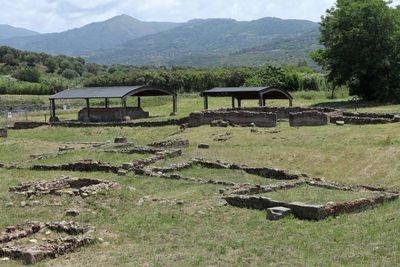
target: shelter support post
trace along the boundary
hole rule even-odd
[[[262,107],[264,103],[263,95],[261,93],[259,96],[259,106]]]
[[[140,108],[141,108],[141,99],[139,96],[137,99],[137,107]]]
[[[177,96],[175,95],[173,95],[173,114],[175,115],[177,112]]]
[[[49,120],[53,121],[54,121],[54,120],[56,117],[56,113],[55,108],[56,110],[55,101],[53,98],[50,102],[50,106],[51,112],[50,117],[52,118]]]
[[[292,107],[293,105],[293,100],[291,99],[289,99],[289,106]]]
[[[263,107],[267,106],[266,105],[266,99],[263,99]]]
[[[87,113],[88,121],[90,121],[90,101],[87,97],[86,99],[86,103]]]
[[[121,121],[124,121],[126,116],[126,99],[122,98],[121,101],[121,111],[122,109],[121,116],[122,116]]]
[[[109,99],[107,98],[105,98],[105,108],[108,108],[109,106]]]
[[[235,99],[236,98],[232,97],[232,108],[235,108]]]
[[[206,96],[204,96],[204,110],[208,110],[208,97]]]
[[[241,108],[241,99],[238,99],[238,108]]]

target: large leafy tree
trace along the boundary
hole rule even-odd
[[[399,30],[399,10],[390,6],[391,2],[380,0],[337,0],[336,6],[328,10],[321,23],[321,36],[320,41],[324,48],[312,53],[312,57],[329,72],[329,79],[335,86],[348,85],[352,94],[356,94],[368,100],[387,100],[394,97],[400,100],[400,95],[397,90],[400,85],[400,79],[398,55],[398,45],[397,38]]]

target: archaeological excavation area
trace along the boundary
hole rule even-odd
[[[0,216],[0,265],[75,266],[257,266],[281,265],[309,266],[375,263],[379,265],[394,265],[399,259],[392,249],[397,249],[400,209],[399,193],[400,119],[396,114],[370,111],[354,112],[332,108],[310,107],[267,107],[262,105],[268,96],[262,98],[258,107],[244,107],[246,96],[234,95],[233,103],[240,102],[239,107],[189,112],[185,115],[169,116],[165,119],[110,122],[106,120],[56,121],[50,123],[18,122],[0,136],[0,205],[3,216]]]

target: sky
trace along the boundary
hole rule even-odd
[[[264,17],[276,17],[286,19],[304,19],[319,22],[326,9],[334,6],[335,0],[0,0],[1,7],[0,18],[0,23],[29,29],[44,33],[49,32],[58,32],[82,26],[92,22],[103,21],[117,15],[126,14],[144,21],[160,21],[183,22],[196,18],[231,18],[239,20],[252,20]],[[393,1],[400,4],[400,0]]]

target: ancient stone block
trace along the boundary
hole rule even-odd
[[[329,116],[325,113],[314,111],[305,111],[307,112],[291,113],[289,115],[289,122],[290,126],[294,127],[307,126],[318,126],[327,125],[329,122]]]
[[[336,125],[339,126],[344,126],[345,124],[345,122],[343,121],[336,121]]]
[[[217,111],[212,111],[194,112],[190,114],[189,119],[189,127],[195,127],[203,125],[208,125],[216,121],[223,121],[226,123],[233,125],[239,125],[244,126],[255,125],[259,127],[276,127],[277,118],[276,114],[272,113],[262,112],[257,112],[242,110],[234,110],[230,111],[222,110],[215,110]]]
[[[117,137],[114,139],[114,143],[120,144],[123,143],[127,143],[127,137]]]
[[[7,138],[8,136],[8,129],[6,128],[0,128],[0,138]]]
[[[282,207],[274,207],[272,208],[268,208],[267,211],[267,219],[270,220],[274,221],[282,219],[285,217],[286,217],[291,214],[291,210],[290,208]]]
[[[210,145],[206,144],[199,144],[198,147],[200,149],[209,149],[210,147]]]

